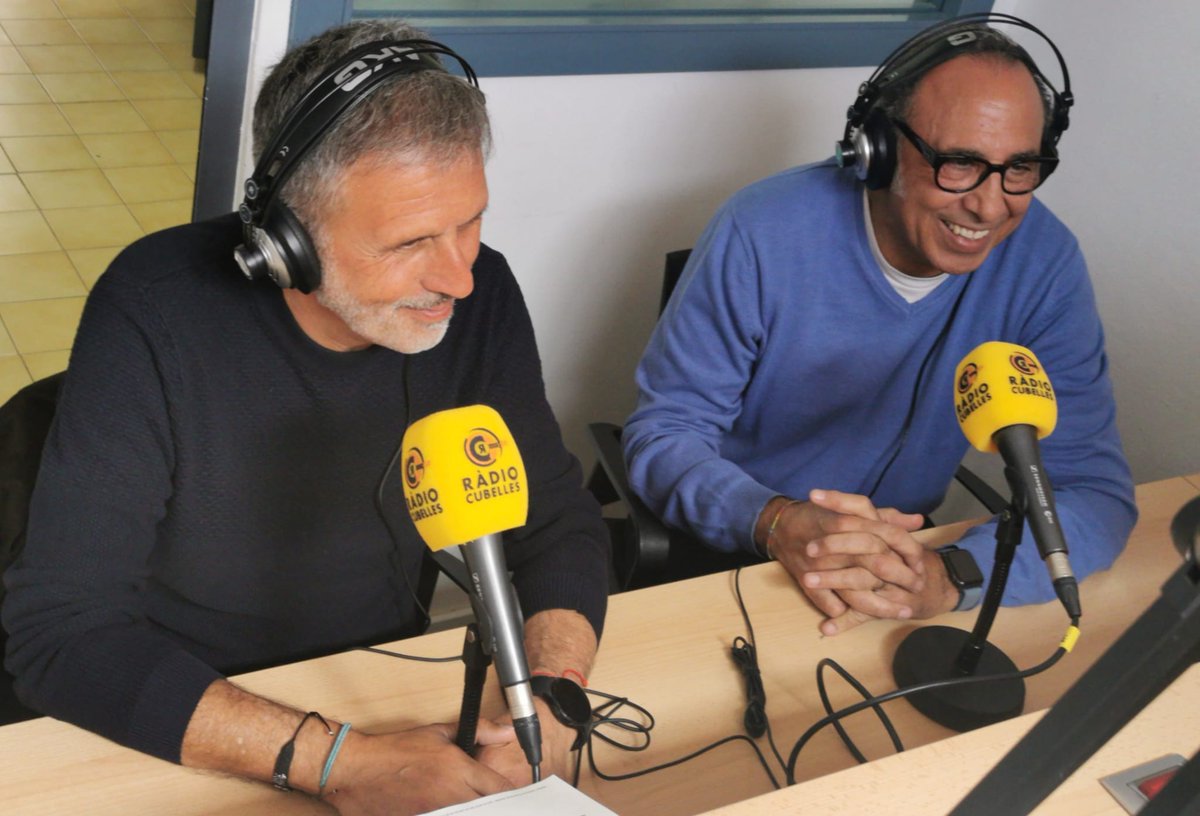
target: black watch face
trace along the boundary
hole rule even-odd
[[[942,552],[949,575],[955,584],[962,587],[970,587],[981,586],[983,582],[983,576],[974,558],[969,551],[958,549]]]

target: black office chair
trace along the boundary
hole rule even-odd
[[[42,451],[56,407],[63,374],[60,372],[25,386],[0,407],[0,577],[17,558],[24,547],[29,504],[41,459]],[[41,716],[20,703],[13,692],[11,675],[0,668],[0,725]],[[0,658],[2,658],[8,634],[0,628]],[[0,580],[0,603],[5,598],[4,584]]]
[[[606,517],[613,549],[613,591],[623,591],[730,569],[759,561],[750,553],[720,554],[684,533],[667,527],[631,490],[621,447],[622,426],[605,422],[589,423],[588,430],[598,460],[586,486],[603,507],[619,501],[626,515],[622,517]],[[992,514],[1000,513],[1008,504],[989,484],[960,464],[954,477]],[[666,253],[659,311],[661,315],[690,257],[691,248]]]

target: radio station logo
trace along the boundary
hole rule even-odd
[[[978,365],[973,362],[964,362],[961,366],[955,385],[955,409],[957,418],[960,423],[965,422],[975,411],[992,400],[989,383],[981,377]]]
[[[1053,401],[1055,398],[1053,389],[1049,381],[1043,373],[1041,365],[1030,355],[1020,352],[1015,352],[1009,356],[1010,365],[1019,373],[1015,376],[1011,374],[1007,377],[1010,391],[1013,395],[1023,396],[1030,396]]]
[[[973,363],[967,363],[961,372],[957,382],[957,390],[959,394],[964,394],[970,390],[974,384],[978,376],[978,367]]]
[[[496,463],[502,452],[502,447],[497,435],[485,428],[476,428],[471,430],[465,441],[464,446],[465,453],[469,461],[479,467],[487,467]]]
[[[405,453],[403,465],[403,475],[406,488],[405,495],[406,506],[414,523],[418,523],[443,512],[436,486],[431,486],[425,490],[418,490],[426,474],[426,464],[421,450],[414,446]]]
[[[1009,361],[1013,368],[1025,376],[1035,376],[1040,373],[1041,369],[1038,363],[1028,355],[1021,352],[1015,352],[1009,356]]]
[[[423,456],[419,448],[413,447],[406,453],[404,461],[404,477],[407,487],[411,490],[415,490],[420,484],[425,474],[425,465]]]
[[[464,451],[468,460],[477,468],[474,474],[462,474],[461,479],[464,500],[469,505],[521,492],[523,476],[518,455],[516,464],[500,465],[499,460],[503,454],[502,444],[498,436],[487,428],[477,427],[469,432],[464,441]]]

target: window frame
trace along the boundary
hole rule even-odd
[[[713,23],[666,23],[671,16],[697,17],[693,11],[665,12],[644,15],[643,20],[610,24],[554,25],[505,24],[437,24],[432,21],[451,12],[420,12],[413,15],[434,38],[466,56],[480,76],[525,76],[788,69],[877,65],[899,43],[931,25],[956,16],[992,11],[993,0],[940,0],[936,10],[888,13],[883,20],[880,13],[858,9],[846,12],[846,20],[803,19],[815,13],[795,14],[796,22],[736,22],[747,15],[706,14]],[[352,0],[294,0],[289,47],[336,24],[367,15],[354,13]],[[454,18],[503,16],[493,12],[454,11]],[[405,16],[401,10],[386,16]]]

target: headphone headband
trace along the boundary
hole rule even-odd
[[[248,279],[269,277],[282,287],[294,287],[307,294],[320,285],[320,264],[315,247],[300,221],[277,196],[300,161],[336,124],[340,119],[393,76],[429,70],[448,72],[437,56],[451,57],[460,65],[467,83],[478,90],[478,78],[468,62],[444,44],[426,39],[380,40],[362,45],[344,55],[318,80],[310,86],[292,107],[269,144],[264,149],[250,178],[244,182],[244,199],[238,210],[243,225],[244,243],[235,249],[234,258]]]
[[[256,221],[311,146],[321,139],[348,110],[362,101],[384,82],[395,75],[430,70],[447,71],[434,55],[445,55],[457,60],[462,67],[467,81],[475,88],[479,87],[477,77],[469,64],[447,46],[428,40],[378,41],[366,44],[348,53],[323,77],[311,86],[293,107],[272,141],[264,150],[251,177],[245,183],[245,201],[242,206],[242,218],[247,224],[246,210]]]
[[[1063,80],[1063,88],[1061,92],[1049,81],[1024,49],[1017,46],[1026,58],[1024,62],[1035,76],[1052,93],[1052,121],[1048,123],[1051,142],[1055,144],[1069,125],[1069,109],[1074,103],[1066,62],[1056,44],[1041,30],[1024,19],[1009,14],[988,12],[968,14],[944,21],[911,37],[892,51],[859,88],[857,99],[847,112],[847,122],[844,137],[849,140],[852,130],[862,125],[871,110],[887,88],[952,57],[955,49],[974,41],[975,37],[961,36],[993,23],[1005,24],[1031,31],[1048,44],[1058,62]]]
[[[1029,22],[1009,14],[995,13],[974,13],[944,21],[911,37],[892,51],[866,81],[859,86],[857,97],[848,110],[842,139],[835,146],[836,160],[841,167],[854,166],[858,177],[871,189],[880,189],[890,184],[896,165],[895,135],[889,117],[878,107],[880,98],[892,87],[916,77],[964,52],[963,48],[978,40],[981,32],[990,30],[987,24],[996,23],[1010,25],[1033,32],[1048,44],[1057,59],[1063,79],[1063,88],[1060,92],[1048,80],[1025,49],[1014,43],[1017,58],[1031,71],[1041,91],[1047,89],[1051,97],[1051,109],[1044,129],[1042,149],[1046,155],[1057,155],[1056,145],[1069,124],[1069,111],[1074,102],[1068,70],[1061,52],[1049,37]]]

